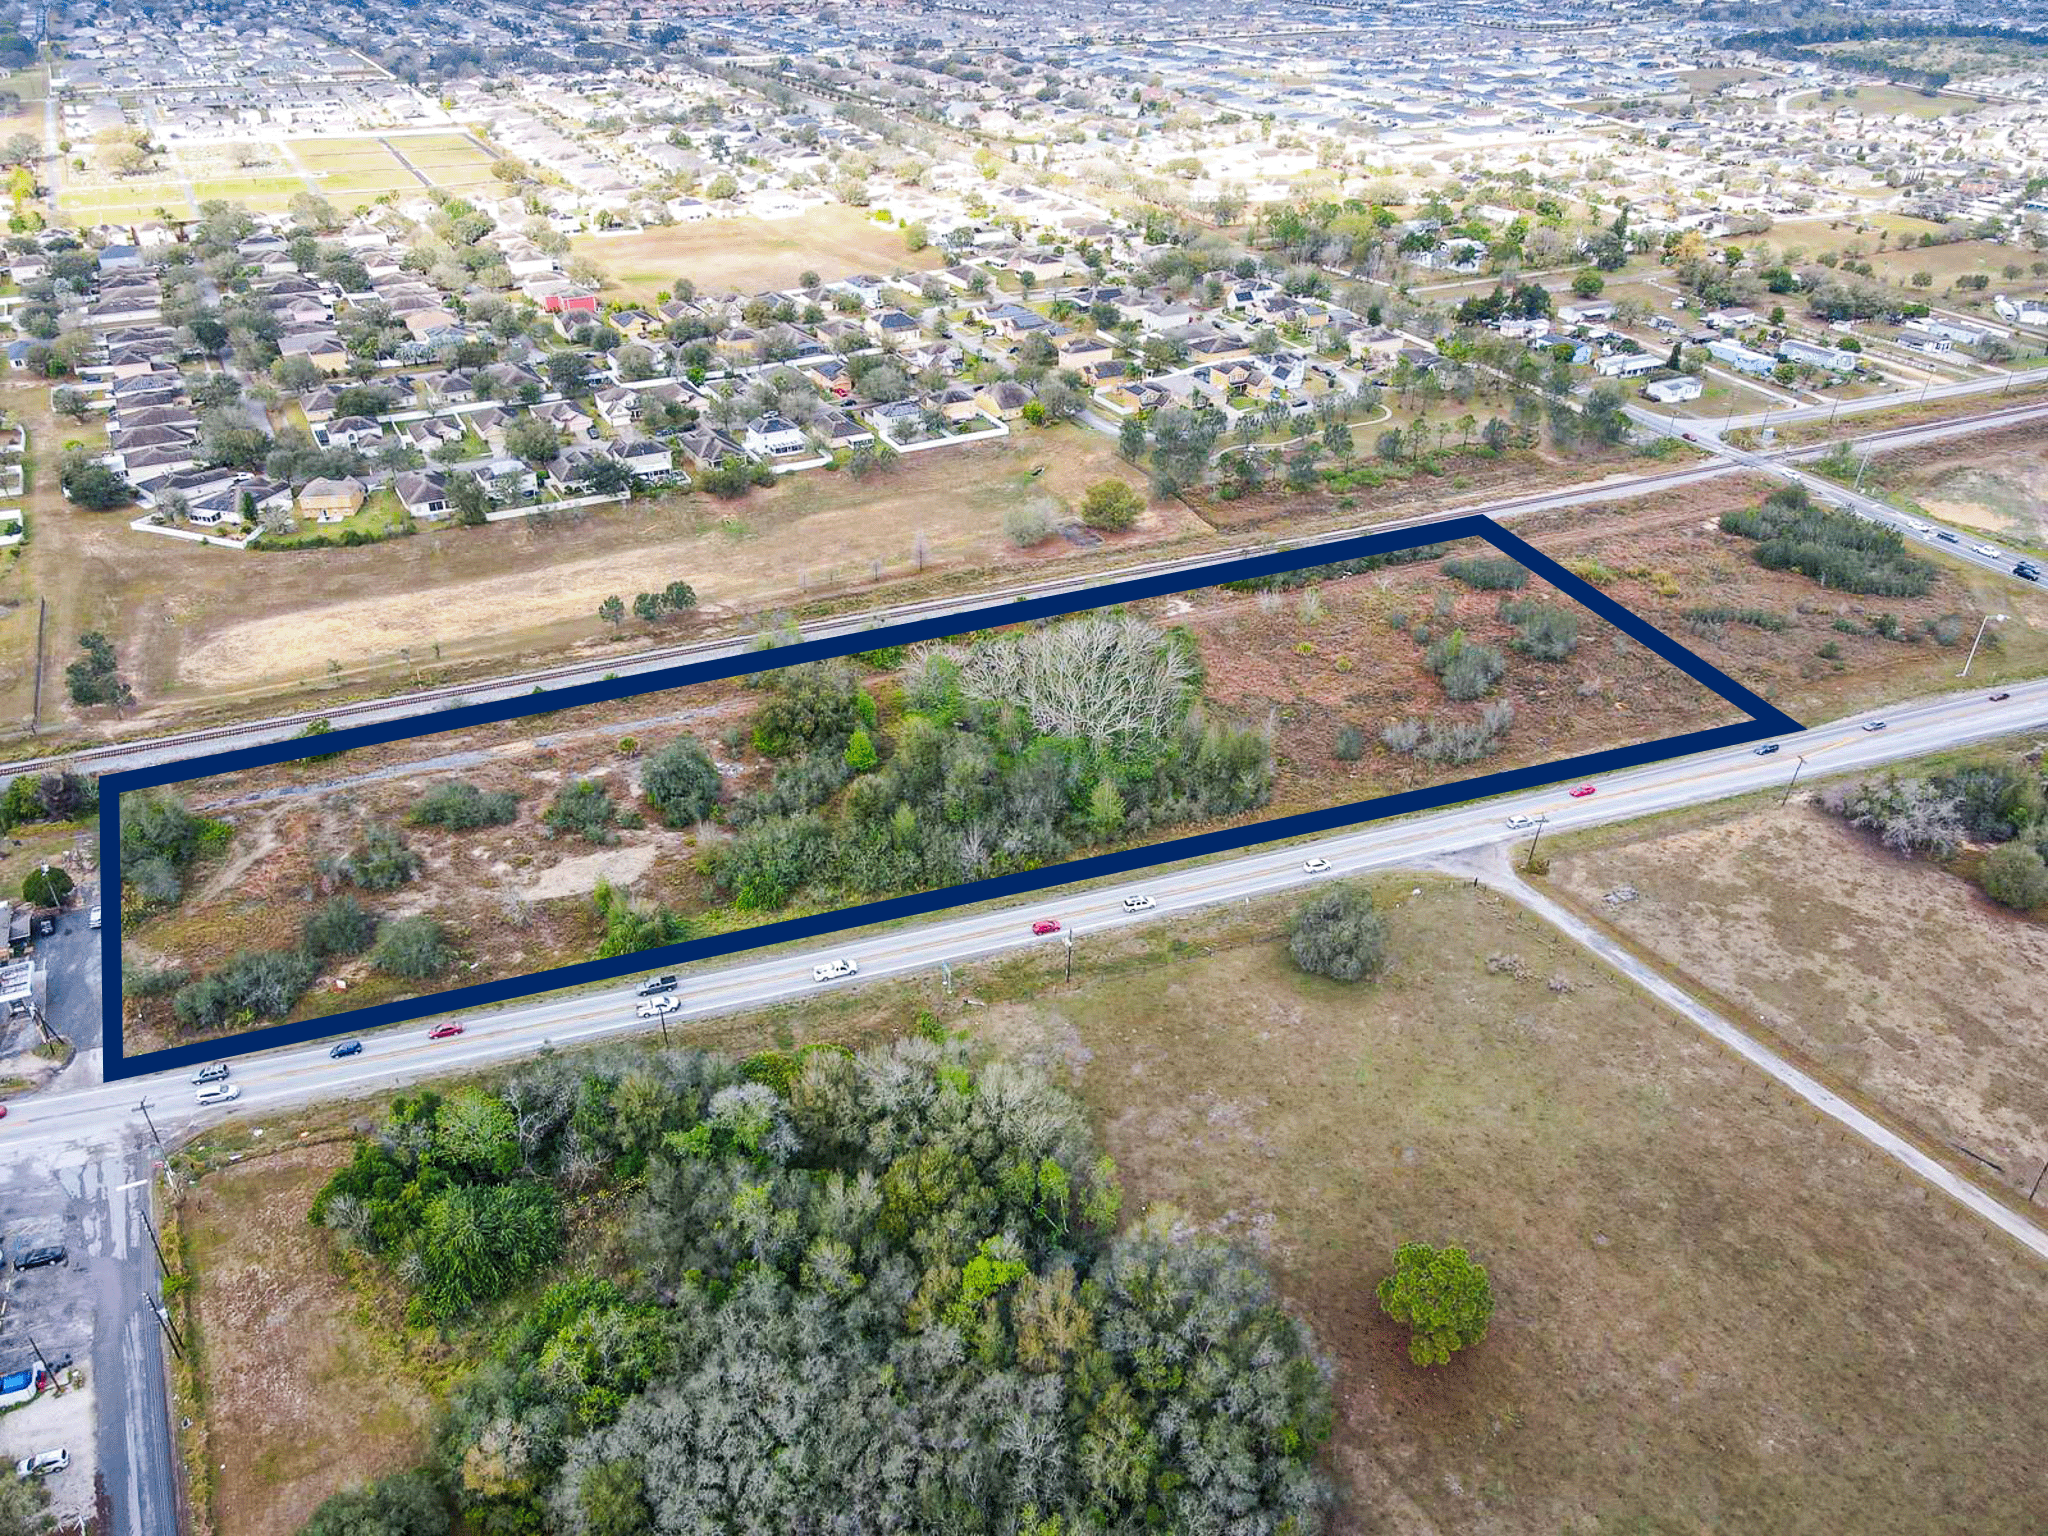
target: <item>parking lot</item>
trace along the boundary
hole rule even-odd
[[[0,1278],[0,1374],[36,1364],[36,1348],[63,1377],[74,1371],[85,1387],[42,1396],[0,1414],[0,1451],[8,1465],[0,1475],[12,1475],[13,1461],[58,1446],[70,1452],[70,1467],[48,1478],[55,1515],[91,1513],[97,1462],[90,1373],[99,1266],[113,1262],[90,1255],[89,1221],[105,1206],[87,1202],[82,1182],[95,1170],[77,1167],[58,1174],[18,1159],[0,1165],[0,1248],[7,1266]],[[13,1266],[23,1253],[52,1244],[66,1247],[66,1261],[23,1272]]]

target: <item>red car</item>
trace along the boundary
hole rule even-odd
[[[4,1105],[0,1105],[0,1118],[5,1118],[7,1113],[7,1107]]]
[[[451,1023],[438,1026],[430,1031],[429,1040],[438,1040],[458,1036],[464,1032],[464,1026],[456,1023]]]
[[[1595,794],[1595,787],[1590,785],[1583,785],[1569,791],[1571,798],[1583,798]]]
[[[1033,922],[1031,929],[1032,933],[1040,936],[1053,934],[1060,931],[1061,925],[1057,920],[1049,919],[1041,919]]]

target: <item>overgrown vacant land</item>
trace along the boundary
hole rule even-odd
[[[978,1032],[1064,1066],[1124,1171],[1131,1203],[1170,1200],[1206,1227],[1258,1246],[1337,1367],[1338,1423],[1331,1454],[1349,1495],[1333,1530],[1483,1533],[1852,1530],[1908,1536],[1948,1526],[2023,1536],[2048,1519],[2048,1495],[2012,1461],[2048,1427],[2048,1272],[1662,1010],[1500,898],[1427,878],[1389,877],[1376,885],[1391,936],[1386,976],[1357,988],[1301,975],[1272,933],[1281,910],[1160,935],[1150,958],[1089,968],[1068,992],[1049,967],[1021,961],[966,991],[995,1005],[967,1012]],[[1392,1244],[1408,1238],[1465,1244],[1489,1269],[1498,1306],[1486,1342],[1429,1371],[1408,1363],[1402,1331],[1379,1314],[1371,1290]]]
[[[1711,809],[1639,830],[1604,829],[1564,839],[1553,854],[1552,880],[1581,908],[1775,1035],[1840,1083],[1893,1113],[1940,1147],[1965,1149],[1971,1169],[2024,1194],[2048,1157],[2048,1090],[2038,1066],[2048,1042],[2048,1014],[2033,1003],[2048,956],[2048,873],[2034,847],[2046,839],[2038,742],[1978,749],[1820,785],[1785,807]],[[1604,894],[1625,884],[1639,893],[1631,902],[1604,904]]]
[[[1136,610],[802,668],[216,779],[124,808],[125,948],[131,1026],[165,1040],[638,950],[784,915],[1055,863],[1086,851],[1388,793],[1485,769],[1537,762],[1734,719],[1731,707],[1476,542],[1150,602]]]
[[[1766,483],[1732,478],[1630,502],[1598,504],[1516,520],[1515,531],[1729,674],[1801,720],[1816,720],[1951,688],[1984,613],[2007,613],[2009,622],[1992,626],[1970,676],[1987,682],[2036,675],[2048,667],[2048,596],[2013,580],[1888,536],[1873,524],[1781,500],[1775,510],[1760,511],[1774,494]]]
[[[1831,1529],[1906,1536],[1954,1526],[1997,1536],[2034,1536],[2048,1501],[2016,1468],[2048,1423],[2048,1275],[1965,1214],[1780,1092],[1501,899],[1430,877],[1393,876],[1374,886],[1390,935],[1383,978],[1353,987],[1302,976],[1275,935],[1290,905],[1278,902],[1091,941],[1071,987],[1037,958],[965,969],[947,1000],[928,977],[687,1029],[686,1037],[740,1050],[887,1039],[922,1005],[1070,1083],[1121,1174],[1126,1225],[1165,1203],[1258,1256],[1334,1366],[1334,1435],[1318,1464],[1338,1487],[1330,1532],[1765,1532]],[[262,1264],[200,1263],[192,1291],[206,1330],[231,1329],[257,1305],[288,1305],[302,1342],[245,1371],[232,1338],[203,1337],[214,1444],[240,1448],[216,1484],[221,1536],[274,1536],[348,1480],[416,1465],[430,1436],[415,1392],[462,1382],[461,1365],[510,1342],[547,1275],[448,1329],[402,1321],[408,1291],[381,1262],[346,1254],[347,1209],[321,1233],[300,1219],[320,1180],[345,1160],[339,1146],[226,1162],[261,1145],[227,1132],[191,1154],[207,1171],[188,1210],[195,1243],[237,1254],[243,1215],[271,1196],[283,1212],[257,1235]],[[1461,1242],[1489,1269],[1497,1306],[1487,1338],[1440,1367],[1418,1368],[1372,1294],[1398,1242]],[[603,1187],[564,1195],[565,1240],[579,1267],[603,1275],[628,1258],[634,1229]],[[325,1420],[284,1406],[374,1385],[375,1422],[321,1459]],[[521,1492],[498,1456],[464,1456],[456,1441],[456,1486]],[[580,1135],[626,1137],[651,1098],[636,1088],[626,1112],[573,1110]],[[568,1078],[611,1078],[610,1052],[559,1063]],[[546,1095],[516,1097],[522,1127],[550,1124]],[[457,1411],[469,1437],[490,1415]]]

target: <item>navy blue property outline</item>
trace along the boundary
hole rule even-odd
[[[1805,727],[1486,516],[1470,516],[1130,579],[836,636],[438,712],[241,748],[161,765],[107,773],[100,782],[103,917],[104,1081],[113,1081],[647,972],[661,966],[702,960],[1338,828],[1667,759]],[[1486,541],[1750,717],[1747,721],[1205,833],[768,924],[608,959],[594,960],[301,1021],[257,1027],[222,1039],[167,1047],[130,1057],[122,1048],[120,798],[139,790],[619,699],[892,646],[951,637],[1431,544],[1473,539]]]

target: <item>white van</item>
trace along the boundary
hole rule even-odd
[[[200,1089],[197,1095],[197,1102],[202,1107],[234,1101],[239,1097],[240,1090],[238,1085],[224,1082],[216,1082]]]

